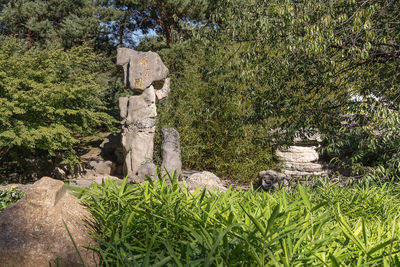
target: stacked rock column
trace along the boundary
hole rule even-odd
[[[153,176],[155,169],[153,162],[154,137],[156,126],[156,118],[157,114],[156,107],[156,97],[159,99],[166,97],[169,92],[169,79],[166,78],[168,70],[157,53],[151,52],[140,52],[125,48],[119,48],[117,52],[117,64],[123,66],[124,72],[124,84],[136,94],[129,97],[123,97],[119,98],[119,105],[122,129],[122,142],[124,158],[124,175],[126,175],[132,180],[143,180],[144,176]],[[160,90],[155,90],[152,84],[158,81],[164,81],[164,85]]]

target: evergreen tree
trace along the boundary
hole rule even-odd
[[[212,1],[208,0],[153,0],[147,1],[141,0],[101,0],[96,3],[103,8],[103,14],[108,14],[103,18],[109,22],[108,25],[115,40],[118,40],[120,47],[130,43],[132,32],[139,31],[145,34],[152,30],[164,36],[166,45],[169,46],[173,41],[173,32],[182,29],[182,24],[189,22],[200,23],[210,16]]]
[[[3,6],[0,18],[1,29],[3,35],[24,39],[29,46],[37,42],[44,44],[48,44],[56,42],[60,43],[65,47],[71,47],[77,44],[81,44],[87,41],[97,38],[99,34],[100,20],[97,8],[93,0],[79,0],[73,1],[61,0],[7,0]]]

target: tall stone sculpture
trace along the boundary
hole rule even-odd
[[[161,99],[168,96],[170,83],[169,78],[166,78],[169,72],[158,54],[153,52],[140,52],[126,48],[118,48],[117,53],[117,64],[123,66],[124,72],[124,83],[126,87],[130,88],[135,95],[119,98],[119,105],[122,128],[122,140],[124,159],[124,172],[130,179],[139,180],[145,178],[140,176],[148,175],[153,176],[155,167],[152,162],[153,158],[153,153],[156,118],[157,114],[155,102],[156,98]],[[155,90],[153,84],[158,81],[164,81],[164,85],[161,89]]]

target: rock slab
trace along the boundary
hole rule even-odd
[[[80,204],[76,198],[66,193],[66,189],[63,182],[48,177],[44,177],[32,185],[25,197],[19,201],[9,206],[0,213],[0,266],[5,266],[16,267],[20,266],[29,267],[34,267],[54,265],[55,258],[61,258],[61,266],[79,266],[80,260],[62,220],[64,220],[78,248],[86,266],[98,266],[98,256],[92,251],[86,249],[82,246],[89,245],[94,245],[94,241],[88,235],[89,230],[90,215],[86,209]]]

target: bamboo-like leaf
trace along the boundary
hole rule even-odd
[[[303,200],[303,202],[306,206],[309,211],[313,210],[312,209],[312,207],[308,194],[302,185],[298,185],[299,192]]]
[[[266,232],[265,228],[260,224],[260,222],[251,215],[245,210],[241,204],[239,204],[239,205],[246,214],[254,224],[255,225],[257,230],[261,233],[262,236],[264,236]]]
[[[278,203],[274,208],[272,213],[268,220],[267,225],[266,231],[265,231],[264,235],[268,234],[269,233],[272,226],[279,213],[280,207],[280,206]]]

